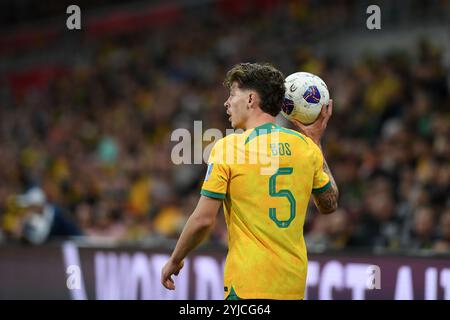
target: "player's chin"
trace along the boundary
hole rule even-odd
[[[239,129],[243,128],[243,127],[242,123],[237,121],[231,117],[230,116],[229,122],[230,120],[231,127],[234,129]]]

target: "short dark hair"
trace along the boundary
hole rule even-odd
[[[233,82],[237,82],[239,87],[243,89],[253,89],[259,94],[261,101],[261,110],[276,117],[281,110],[285,92],[284,77],[282,73],[272,65],[267,63],[262,64],[258,63],[241,63],[236,65],[227,72],[223,85],[229,89]]]

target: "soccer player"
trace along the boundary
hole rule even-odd
[[[183,259],[206,238],[213,227],[219,208],[223,204],[228,233],[228,251],[224,275],[224,299],[303,299],[307,272],[307,256],[303,230],[306,212],[311,194],[320,213],[329,214],[337,209],[338,189],[321,151],[321,139],[332,112],[332,99],[328,106],[323,106],[319,117],[313,124],[306,126],[298,122],[294,123],[302,133],[279,126],[274,121],[280,111],[285,93],[283,74],[271,65],[242,63],[235,66],[227,73],[224,84],[230,91],[230,96],[224,104],[232,127],[246,130],[240,134],[231,134],[219,140],[212,149],[198,204],[185,226],[170,259],[162,269],[161,282],[168,289],[176,289],[171,275],[178,275],[183,265]]]

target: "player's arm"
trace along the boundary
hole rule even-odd
[[[207,237],[214,226],[217,214],[223,200],[201,196],[196,208],[188,220],[182,232],[174,250],[169,260],[163,268],[161,276],[161,282],[167,289],[174,290],[175,286],[171,275],[177,275],[183,266],[183,259]]]
[[[320,213],[325,214],[329,214],[335,211],[338,206],[339,191],[337,185],[330,169],[326,161],[325,157],[323,157],[323,171],[329,176],[330,182],[330,186],[325,191],[313,193],[314,201]],[[313,124],[305,125],[294,119],[293,123],[299,128],[302,133],[311,138],[316,145],[321,149],[321,139],[326,128],[329,120],[332,114],[333,104],[333,100],[330,98],[328,106],[323,106],[320,114],[317,120]]]
[[[323,164],[323,171],[329,176],[330,180],[330,186],[325,191],[316,193],[313,194],[314,201],[318,209],[321,214],[328,214],[332,213],[337,210],[338,204],[339,191],[337,185],[326,161],[324,157]]]

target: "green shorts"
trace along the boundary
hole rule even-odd
[[[225,300],[244,300],[238,296],[235,291],[233,287],[232,286],[229,294],[226,298]]]

